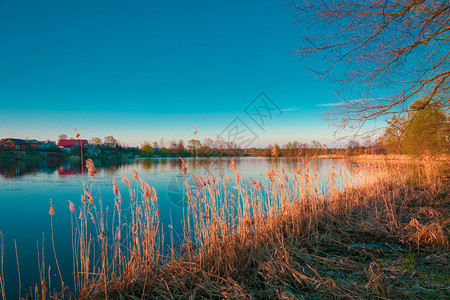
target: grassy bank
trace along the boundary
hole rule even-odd
[[[180,251],[164,246],[173,243],[173,230],[160,228],[156,191],[135,174],[134,179],[121,179],[128,185],[132,206],[125,210],[121,207],[122,195],[114,182],[115,206],[112,222],[107,224],[101,200],[90,197],[96,179],[93,165],[88,165],[92,180],[86,183],[85,195],[80,207],[73,207],[74,226],[73,243],[76,292],[48,293],[45,283],[35,289],[35,297],[76,298],[86,299],[99,298],[135,299],[148,298],[173,299],[202,298],[318,299],[324,298],[375,299],[397,298],[438,299],[449,297],[449,266],[450,190],[439,164],[428,162],[423,165],[374,163],[353,167],[344,164],[338,169],[331,168],[329,174],[319,174],[317,168],[303,161],[292,174],[278,168],[268,170],[266,175],[257,179],[243,180],[235,166],[230,165],[236,174],[232,177],[204,176],[186,173],[185,179],[192,177],[194,184],[185,186],[183,244]],[[124,213],[132,214],[128,224],[121,225]],[[97,232],[98,237],[90,238],[88,232]]]
[[[414,157],[404,154],[354,154],[350,155],[342,154],[321,154],[316,156],[316,157],[328,159],[350,159],[364,161],[372,161],[379,162],[377,161],[390,162],[407,162],[415,164],[418,162],[426,163],[429,161],[439,161],[444,162],[448,164],[450,161],[450,155],[443,154],[438,157],[431,158],[426,156],[420,157],[422,156]]]

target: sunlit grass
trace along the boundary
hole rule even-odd
[[[401,289],[389,288],[383,276],[389,272],[397,276],[416,269],[416,257],[411,252],[397,264],[388,265],[371,250],[381,246],[361,246],[360,239],[368,235],[377,240],[388,241],[393,238],[399,243],[419,247],[448,247],[448,231],[436,219],[424,224],[417,221],[423,216],[433,216],[435,212],[425,207],[411,211],[411,206],[420,205],[423,197],[432,198],[442,190],[438,164],[428,161],[419,166],[396,162],[373,161],[358,165],[342,164],[323,173],[305,160],[299,162],[291,173],[276,164],[263,175],[245,180],[233,162],[228,167],[234,172],[233,176],[202,175],[190,172],[181,158],[180,171],[184,177],[182,234],[180,246],[177,250],[172,223],[165,230],[161,225],[157,192],[134,172],[132,180],[123,175],[121,180],[128,188],[129,207],[123,208],[122,195],[113,177],[114,208],[104,207],[94,165],[90,159],[85,163],[90,177],[84,184],[84,191],[79,204],[68,203],[72,218],[73,277],[73,290],[68,293],[61,278],[62,292],[52,292],[45,280],[44,257],[40,266],[41,287],[34,290],[34,298],[102,298],[132,295],[139,297],[183,298],[188,296],[247,298],[286,297],[305,291],[326,297],[349,297],[353,298],[405,296]],[[357,248],[373,258],[372,264],[353,257],[342,259],[339,251],[354,253]],[[1,289],[4,289],[4,276],[0,274]],[[97,188],[100,196],[96,199],[92,196]]]

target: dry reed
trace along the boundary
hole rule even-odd
[[[96,179],[92,164],[87,167],[92,178],[86,185],[80,206],[76,208],[70,202],[73,224],[74,293],[69,296],[85,299],[98,298],[160,298],[164,299],[205,298],[233,298],[237,299],[266,298],[292,299],[299,298],[349,298],[354,299],[412,297],[421,298],[429,292],[446,295],[442,284],[420,282],[418,275],[402,268],[406,251],[430,251],[438,249],[448,252],[448,227],[436,220],[423,224],[418,221],[422,215],[430,216],[431,201],[443,193],[448,194],[448,186],[439,179],[437,166],[431,165],[416,169],[402,163],[372,162],[356,166],[345,164],[330,168],[329,173],[322,173],[318,168],[303,160],[291,173],[282,168],[268,170],[265,178],[244,180],[233,161],[229,167],[234,171],[234,179],[228,176],[190,174],[194,184],[189,184],[185,176],[183,244],[177,253],[173,244],[173,227],[169,226],[171,247],[167,250],[164,230],[160,225],[157,192],[134,172],[135,187],[124,174],[121,179],[128,187],[130,206],[126,211],[122,208],[122,196],[113,177],[114,208],[110,219],[92,196],[92,189]],[[182,158],[181,167],[183,175],[188,171]],[[41,291],[35,295],[46,297],[44,283]],[[437,260],[429,252],[425,252],[429,260]],[[124,213],[129,215],[128,223],[123,223]],[[428,192],[427,201],[423,200],[423,192]],[[450,266],[444,259],[443,268]],[[448,211],[444,203],[443,212]]]

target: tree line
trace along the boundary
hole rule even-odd
[[[381,145],[388,153],[399,154],[406,154],[416,156],[420,156],[437,157],[441,155],[450,153],[450,117],[445,107],[440,99],[428,101],[426,97],[422,98],[412,103],[406,113],[393,115],[387,123],[389,123],[379,141]]]

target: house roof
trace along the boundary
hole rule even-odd
[[[24,141],[28,144],[39,144],[39,142],[35,139],[25,139]]]
[[[67,148],[71,148],[75,146],[81,145],[83,147],[86,145],[87,141],[88,140],[84,140],[66,139],[61,139],[60,141],[59,139],[58,146],[60,147]]]
[[[63,152],[63,150],[57,146],[54,142],[50,141],[48,141],[38,146],[38,149],[43,150],[53,150],[55,152]]]
[[[27,145],[27,144],[24,140],[20,139],[10,138],[5,138],[7,139],[2,139],[0,142],[1,143],[8,143],[6,142],[10,141],[17,145]]]

